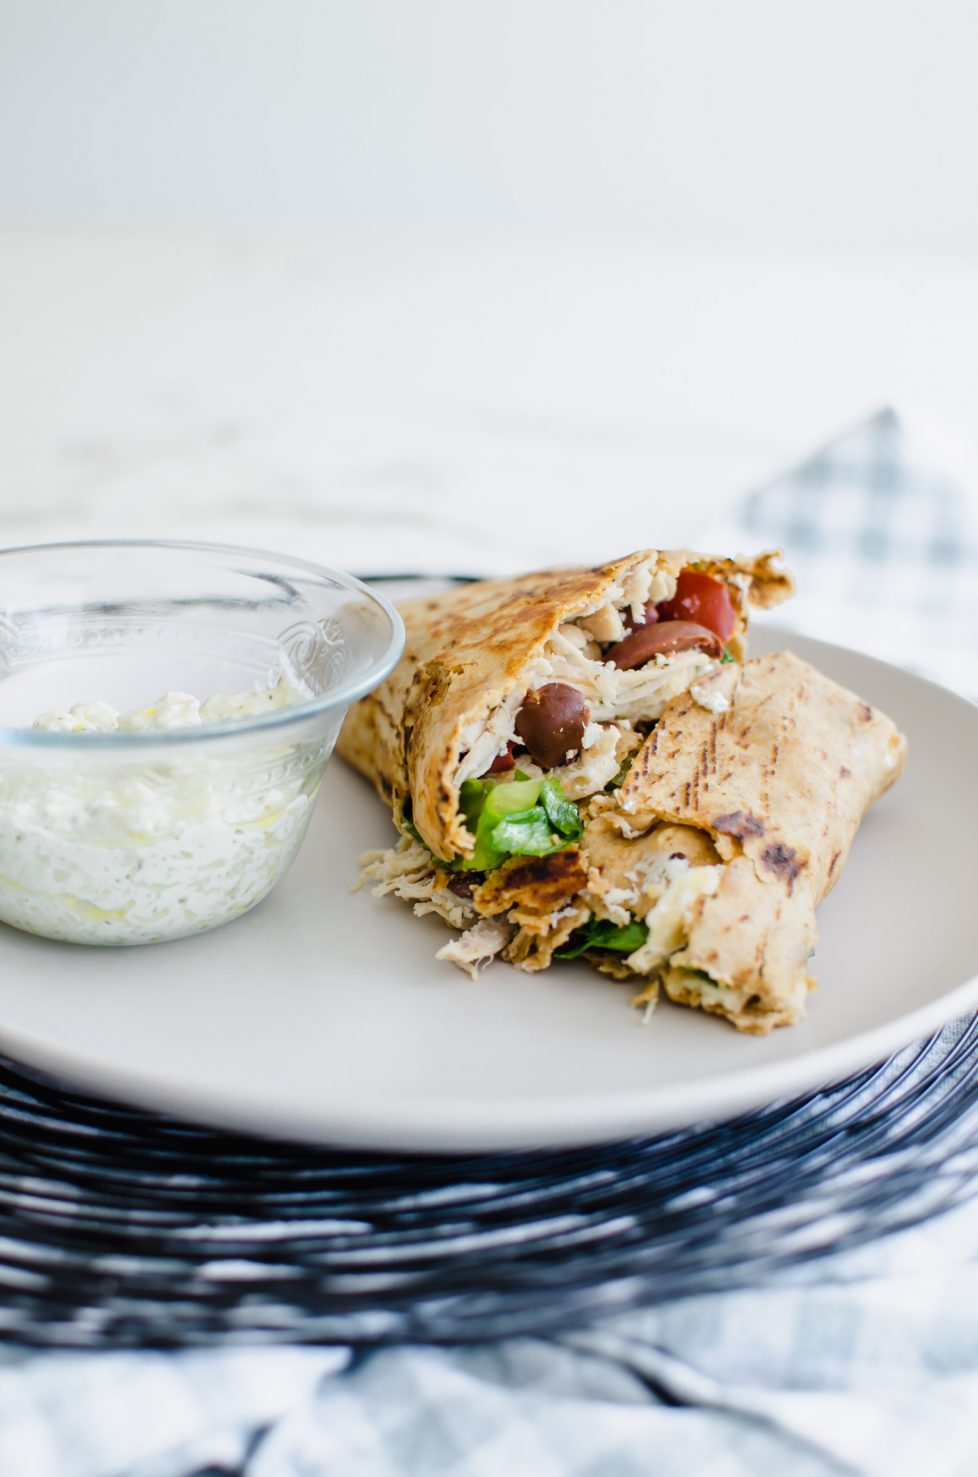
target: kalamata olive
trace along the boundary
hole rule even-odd
[[[460,898],[471,899],[474,890],[475,882],[472,877],[458,874],[452,874],[447,883],[447,888]]]
[[[528,693],[516,718],[515,730],[534,761],[546,770],[564,762],[568,755],[578,753],[589,718],[589,708],[581,693],[567,684],[552,682]]]
[[[625,671],[642,666],[656,655],[670,655],[689,650],[698,649],[713,657],[721,657],[724,645],[716,633],[696,623],[678,620],[670,621],[661,620],[637,628],[621,641],[608,649],[603,658]]]
[[[659,613],[655,604],[650,603],[645,606],[642,622],[636,622],[629,610],[624,616],[624,625],[629,632],[639,628],[643,625],[656,623],[659,619]]]

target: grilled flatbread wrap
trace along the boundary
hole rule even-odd
[[[815,908],[839,878],[857,830],[867,810],[901,774],[907,742],[888,718],[789,652],[780,652],[723,670],[672,702],[634,761],[623,785],[588,826],[584,839],[594,908],[641,920],[646,942],[620,962],[597,953],[593,962],[621,977],[644,976],[651,982],[639,1001],[652,1001],[660,984],[670,998],[724,1016],[740,1029],[760,1034],[800,1018],[810,986],[809,959],[816,943]]]
[[[378,892],[391,891],[467,933],[440,953],[467,969],[497,953],[526,969],[542,968],[592,913],[581,835],[594,797],[620,782],[626,767],[672,699],[744,658],[748,603],[767,607],[787,597],[792,587],[775,554],[734,561],[683,551],[645,550],[596,568],[554,570],[478,583],[401,605],[408,636],[404,656],[389,679],[350,711],[339,740],[339,753],[370,779],[388,804],[402,838],[397,847],[373,858],[366,869]]]

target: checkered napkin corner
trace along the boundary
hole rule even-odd
[[[775,614],[777,622],[910,668],[978,699],[978,453],[955,443],[950,435],[920,418],[888,406],[834,439],[792,469],[751,493],[711,532],[714,545],[738,550],[780,546],[798,584],[797,596]]]

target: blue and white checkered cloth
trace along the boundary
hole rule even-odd
[[[837,644],[854,647],[927,676],[972,697],[978,697],[978,456],[923,418],[907,418],[887,407],[822,448],[787,473],[759,489],[715,523],[702,543],[719,549],[781,546],[797,582],[796,596],[773,614],[778,623]]]
[[[801,1267],[775,1284],[688,1299],[549,1339],[522,1338],[451,1350],[411,1346],[362,1354],[350,1349],[255,1348],[158,1353],[0,1354],[0,1474],[16,1477],[342,1477],[626,1477],[853,1477],[972,1477],[978,1470],[978,1206],[977,1202],[890,1240]],[[777,616],[796,627],[912,666],[975,696],[978,692],[978,481],[930,433],[887,409],[743,502],[710,541],[723,548],[781,544],[799,581],[798,599]]]
[[[132,1354],[44,1354],[0,1363],[0,1471],[15,1477],[203,1477],[243,1472],[250,1477],[513,1477],[799,1477],[973,1477],[978,1461],[978,1209],[971,1205],[936,1222],[862,1250],[810,1265],[772,1286],[694,1298],[551,1339],[522,1338],[452,1350],[410,1346],[358,1356],[351,1350],[276,1349]]]

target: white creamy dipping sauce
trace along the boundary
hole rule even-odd
[[[123,945],[157,942],[209,929],[239,916],[262,899],[286,870],[302,841],[323,770],[324,740],[260,734],[207,744],[148,749],[147,754],[75,750],[69,755],[46,753],[14,758],[0,766],[0,921],[49,938],[83,943]],[[232,722],[308,701],[310,694],[284,675],[274,688],[199,699],[184,693],[168,693],[144,709],[120,713],[105,702],[89,702],[39,716],[34,728],[67,733],[162,732]]]
[[[36,729],[76,733],[122,731],[134,732],[159,731],[201,726],[252,717],[307,701],[311,694],[299,688],[287,674],[282,674],[274,688],[250,690],[231,695],[218,694],[201,702],[190,694],[179,692],[167,693],[147,707],[120,713],[107,703],[99,701],[80,703],[65,711],[57,710],[41,714],[31,726]]]

